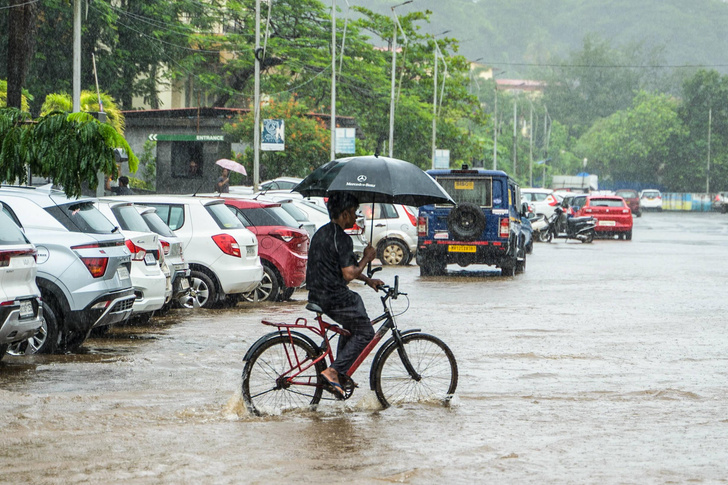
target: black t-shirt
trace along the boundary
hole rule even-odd
[[[331,302],[346,298],[349,291],[347,281],[343,278],[342,268],[359,264],[353,250],[353,243],[351,239],[338,224],[331,222],[322,227],[314,234],[309,248],[306,281],[306,285],[309,291],[309,300],[326,307]]]

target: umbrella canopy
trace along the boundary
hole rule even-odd
[[[235,161],[228,159],[223,158],[216,161],[216,165],[220,166],[234,172],[240,173],[244,175],[248,175],[243,165]]]
[[[428,174],[412,163],[392,158],[372,156],[359,156],[333,160],[316,169],[292,190],[307,196],[326,196],[333,192],[350,192],[358,198],[360,203],[375,202],[400,204],[417,207],[434,203],[455,203],[445,190]]]

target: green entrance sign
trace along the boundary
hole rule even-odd
[[[150,141],[181,141],[204,142],[221,142],[225,141],[225,135],[206,135],[170,134],[158,134],[154,133],[147,136]]]

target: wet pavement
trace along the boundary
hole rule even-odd
[[[246,413],[240,394],[243,355],[254,341],[269,330],[259,323],[262,318],[292,322],[299,316],[312,317],[305,309],[305,292],[296,292],[292,303],[241,305],[231,309],[187,311],[175,310],[147,325],[114,328],[107,337],[87,340],[79,354],[5,358],[0,365],[0,483],[232,483],[477,483],[727,483],[728,403],[728,330],[726,288],[728,281],[728,217],[722,214],[647,213],[635,220],[633,241],[598,240],[591,244],[560,240],[535,246],[524,275],[502,279],[497,268],[449,266],[446,277],[420,278],[417,266],[386,268],[379,275],[387,282],[399,273],[401,289],[410,296],[396,301],[400,329],[415,327],[444,339],[455,353],[460,369],[459,387],[451,407],[411,404],[382,410],[368,386],[368,362],[354,376],[361,386],[347,402],[325,401],[316,411],[257,418]],[[358,285],[372,317],[382,309],[375,292]]]

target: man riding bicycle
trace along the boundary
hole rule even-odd
[[[345,230],[354,226],[357,217],[356,212],[360,203],[354,195],[346,192],[335,192],[328,198],[327,207],[331,221],[319,229],[312,238],[309,250],[306,283],[309,293],[309,301],[318,304],[326,314],[351,333],[349,337],[340,335],[335,362],[321,373],[322,378],[330,385],[331,390],[343,396],[344,392],[339,379],[339,374],[345,374],[361,352],[372,339],[374,335],[373,328],[360,295],[348,288],[348,283],[355,279],[361,280],[376,291],[377,287],[384,284],[382,280],[370,278],[364,274],[365,267],[376,257],[376,251],[369,243],[364,250],[362,258],[358,262],[353,250],[353,242]]]

